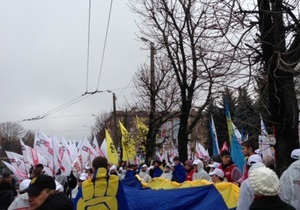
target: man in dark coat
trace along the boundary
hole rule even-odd
[[[23,191],[20,193],[24,193],[27,192],[29,197],[28,201],[31,209],[40,210],[72,210],[73,208],[71,200],[63,193],[61,192],[56,192],[56,186],[55,182],[53,178],[47,175],[41,175],[33,178],[30,183],[29,187],[27,188]]]
[[[12,179],[13,177],[11,172],[3,172],[1,181],[0,182],[0,210],[4,210],[8,209],[8,208],[15,198],[16,195],[17,197],[17,193],[14,186],[12,184]]]

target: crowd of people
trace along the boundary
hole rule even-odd
[[[0,183],[0,210],[13,209],[54,209],[58,210],[79,209],[84,209],[88,206],[93,206],[97,209],[129,209],[122,184],[121,180],[131,178],[137,176],[145,183],[150,183],[152,179],[159,178],[159,177],[179,183],[187,181],[204,180],[211,182],[216,185],[223,182],[228,182],[240,187],[237,210],[260,209],[282,209],[289,210],[295,209],[300,210],[300,149],[295,149],[290,156],[295,160],[283,174],[279,178],[274,171],[275,162],[273,157],[263,157],[255,152],[255,144],[250,140],[242,142],[242,151],[245,157],[246,162],[242,173],[233,161],[230,152],[226,150],[221,151],[219,155],[214,156],[208,161],[198,159],[182,162],[178,156],[174,156],[172,164],[155,160],[148,165],[144,164],[140,165],[130,164],[123,162],[118,166],[114,165],[110,165],[105,157],[96,157],[92,162],[91,167],[86,167],[84,171],[76,178],[72,173],[67,177],[61,175],[59,170],[54,177],[43,174],[43,164],[38,164],[32,169],[30,178],[22,181],[19,186],[19,192],[17,192],[13,182],[13,174],[8,171],[3,173]]]

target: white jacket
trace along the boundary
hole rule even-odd
[[[198,170],[197,172],[195,171],[192,177],[192,180],[197,180],[204,179],[208,181],[210,180],[210,177],[208,173],[204,170],[204,166],[202,161],[199,161],[198,166]]]
[[[254,195],[254,194],[253,190],[251,186],[249,176],[250,178],[250,174],[254,169],[262,167],[264,167],[266,166],[262,163],[256,163],[250,167],[248,173],[248,178],[244,180],[241,184],[239,193],[239,197],[237,206],[236,210],[248,210],[253,201]]]
[[[28,195],[29,194],[26,193],[18,195],[18,197],[16,197],[16,198],[11,204],[8,209],[9,210],[16,210],[20,209],[24,210],[27,209],[29,210],[30,208],[28,200]]]
[[[296,161],[290,165],[288,169],[286,169],[280,178],[281,191],[279,195],[282,200],[296,208],[296,210],[300,210],[300,160]]]

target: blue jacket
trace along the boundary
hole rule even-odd
[[[186,172],[184,167],[180,162],[179,164],[174,166],[173,176],[171,180],[171,181],[175,181],[179,183],[184,183],[182,182],[186,181]]]

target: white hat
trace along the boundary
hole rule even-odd
[[[221,164],[217,162],[213,162],[213,163],[208,165],[208,167],[213,168],[218,168],[220,165]]]
[[[29,187],[31,180],[32,179],[26,179],[22,181],[21,182],[19,185],[19,190],[20,192],[24,190]]]
[[[201,162],[203,162],[201,160],[197,159],[196,158],[193,162],[193,165],[197,165]]]
[[[264,196],[274,196],[279,194],[280,190],[280,182],[278,178],[278,177],[274,171],[266,167],[261,167],[253,170],[250,174],[250,183],[252,188],[255,195]]]
[[[254,155],[249,156],[247,163],[247,164],[251,166],[256,163],[262,163],[263,161],[262,157],[261,156],[257,154],[252,154]]]
[[[114,165],[113,164],[110,168],[110,171],[114,170],[117,171],[117,167]]]
[[[210,176],[215,175],[216,175],[221,178],[224,178],[224,173],[221,169],[217,168],[215,168],[214,171],[210,172],[209,174]]]
[[[82,173],[81,175],[80,173],[79,180],[85,181],[86,180],[88,175],[86,173]]]
[[[142,168],[147,167],[147,166],[148,165],[144,164],[143,163]]]
[[[291,154],[291,158],[296,159],[300,159],[300,149],[294,149]]]

